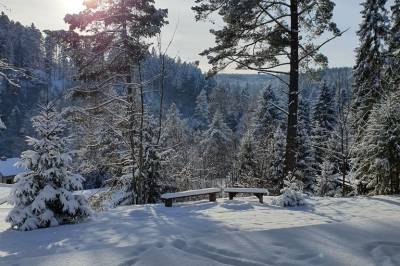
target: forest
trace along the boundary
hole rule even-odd
[[[354,67],[328,68],[328,57],[319,52],[323,46],[340,38],[347,31],[338,28],[332,17],[335,4],[328,0],[312,0],[299,2],[198,0],[192,9],[199,24],[215,12],[223,18],[224,27],[210,31],[215,37],[215,46],[204,50],[202,55],[207,57],[212,68],[207,72],[200,70],[198,62],[185,62],[181,58],[168,56],[169,45],[175,45],[172,39],[166,47],[160,31],[168,24],[168,10],[155,7],[154,1],[144,0],[84,1],[84,11],[77,14],[66,14],[64,19],[69,30],[40,30],[35,25],[25,26],[12,20],[3,12],[0,17],[0,48],[1,68],[0,101],[0,157],[21,157],[21,165],[29,171],[17,177],[10,201],[16,206],[7,219],[14,227],[26,230],[72,221],[89,213],[89,207],[100,210],[123,205],[159,203],[163,193],[225,186],[267,188],[273,196],[292,192],[304,196],[344,197],[362,195],[391,195],[400,193],[400,97],[398,92],[400,39],[400,4],[397,0],[390,5],[383,0],[365,0],[362,4],[362,22],[358,31],[359,46],[356,50],[356,63]],[[87,202],[71,193],[82,189],[101,189]],[[236,74],[223,71],[233,64],[238,70],[249,70],[249,74]]]

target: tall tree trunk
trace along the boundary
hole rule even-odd
[[[296,154],[297,120],[298,104],[299,70],[299,55],[298,51],[299,47],[299,30],[298,7],[298,0],[290,0],[291,6],[291,21],[290,44],[291,51],[290,60],[290,85],[289,90],[288,109],[287,138],[285,160],[285,167],[284,174],[286,175],[290,172],[294,172],[296,163]],[[280,183],[283,185],[283,182]]]
[[[144,109],[144,92],[141,68],[141,62],[139,62],[138,65],[139,89],[140,87],[140,102],[141,100],[140,111],[141,115],[140,118],[139,139],[139,159],[138,157],[139,165],[140,178],[139,180],[141,196],[141,200],[140,204],[145,203],[147,203],[145,199],[147,198],[147,190],[144,189],[145,185],[144,182],[145,182],[143,174],[144,170],[144,114],[145,116]]]
[[[160,57],[161,69],[160,88],[160,97],[159,124],[159,128],[157,140],[157,144],[158,146],[161,138],[162,130],[163,108],[164,98],[165,76],[165,54],[162,54],[162,52],[160,48]]]
[[[127,20],[123,21],[122,36],[124,47],[126,51],[125,59],[123,68],[126,76],[125,78],[127,86],[127,102],[129,103],[128,110],[128,117],[129,121],[128,130],[129,145],[131,160],[131,166],[133,170],[132,173],[132,186],[134,195],[134,204],[137,204],[139,199],[138,195],[139,191],[139,183],[135,175],[134,167],[136,159],[135,150],[135,129],[134,131],[135,123],[135,100],[134,91],[132,87],[132,75],[131,66],[128,58],[129,44],[127,28]],[[126,8],[124,0],[123,2],[123,7]],[[126,9],[123,10],[126,11]]]

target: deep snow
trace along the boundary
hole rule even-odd
[[[166,208],[162,205],[123,207],[97,214],[84,224],[69,225],[27,232],[18,232],[7,229],[8,225],[3,222],[10,206],[0,204],[0,265],[151,265],[234,265],[247,266],[270,265],[400,265],[400,197],[383,197],[336,199],[311,198],[309,207],[287,208],[271,206],[271,197],[265,197],[265,204],[260,204],[255,197],[232,200],[220,199],[215,203],[205,201],[181,203],[175,204],[173,208]]]

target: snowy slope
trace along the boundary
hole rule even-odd
[[[85,223],[26,232],[18,232],[6,230],[8,224],[2,223],[10,206],[0,205],[0,265],[147,265],[242,265],[246,266],[271,265],[400,265],[400,197],[384,197],[337,199],[312,199],[310,207],[286,209],[269,205],[271,198],[265,197],[265,204],[259,204],[256,198],[250,197],[231,201],[220,199],[215,203],[203,201],[177,204],[172,208],[166,208],[160,205],[125,207],[101,213]]]

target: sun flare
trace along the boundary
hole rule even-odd
[[[84,9],[84,8],[83,4],[84,0],[63,0],[69,12],[78,12]]]

